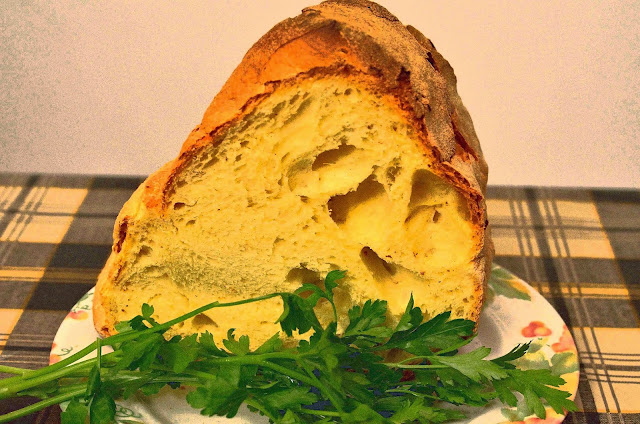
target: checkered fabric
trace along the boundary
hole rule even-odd
[[[488,206],[496,250],[496,262],[523,278],[546,297],[562,316],[574,335],[581,359],[579,391],[577,401],[581,411],[568,416],[566,423],[640,424],[640,191],[498,187],[490,187]],[[47,365],[52,340],[59,325],[76,301],[95,284],[96,278],[110,251],[114,221],[123,204],[143,179],[138,178],[20,175],[0,174],[0,364],[34,368]],[[52,409],[19,421],[27,423],[59,421],[59,412]],[[18,406],[0,402],[0,414]]]

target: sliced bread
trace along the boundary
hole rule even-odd
[[[493,252],[485,209],[487,168],[469,115],[457,93],[454,71],[429,40],[375,3],[360,1],[327,1],[275,26],[252,47],[207,110],[201,124],[189,135],[178,157],[147,178],[122,209],[115,225],[113,251],[99,278],[94,303],[95,328],[103,335],[114,334],[114,324],[138,314],[143,303],[153,304],[158,321],[166,321],[214,300],[231,301],[279,291],[293,291],[303,283],[321,284],[326,272],[339,268],[349,273],[335,292],[341,321],[350,307],[372,298],[388,300],[390,324],[402,313],[412,293],[417,304],[431,316],[450,309],[454,317],[478,320]],[[279,298],[256,304],[208,311],[172,330],[174,335],[210,331],[219,339],[231,328],[248,336],[255,347],[279,330],[275,322],[282,310]],[[330,311],[320,306],[319,313],[328,320]]]

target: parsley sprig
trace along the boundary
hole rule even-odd
[[[115,418],[115,399],[126,399],[137,393],[152,395],[166,387],[190,387],[186,401],[204,415],[233,417],[244,402],[251,410],[268,417],[271,422],[285,424],[316,422],[325,423],[440,423],[464,418],[464,414],[450,405],[485,406],[496,399],[509,406],[522,402],[540,418],[545,418],[545,403],[559,413],[577,410],[568,393],[557,389],[565,381],[548,370],[520,370],[512,363],[527,352],[528,344],[519,345],[504,356],[487,361],[490,349],[483,346],[464,354],[457,351],[473,339],[474,322],[451,318],[449,312],[427,319],[411,298],[395,329],[387,326],[387,303],[382,300],[371,300],[348,311],[348,324],[340,335],[337,331],[337,313],[332,291],[346,274],[341,271],[332,271],[326,276],[323,287],[306,284],[293,293],[278,293],[230,303],[214,302],[161,325],[153,319],[154,307],[144,304],[139,316],[117,325],[118,334],[95,342],[65,360],[35,371],[0,365],[0,371],[15,375],[0,381],[0,399],[28,396],[40,398],[40,402],[1,416],[0,422],[7,422],[54,404],[70,401],[61,417],[63,424],[89,423],[96,424],[113,422]],[[233,328],[219,344],[210,333],[165,339],[165,332],[172,326],[213,308],[228,307],[260,301],[279,296],[285,305],[278,321],[285,335],[312,333],[307,340],[302,340],[294,347],[284,347],[279,332],[252,352],[248,336],[236,337]],[[313,310],[321,300],[333,308],[334,320],[323,327]],[[103,346],[111,346],[114,352],[102,354]],[[86,359],[95,350],[98,357]],[[391,362],[387,357],[402,358]]]

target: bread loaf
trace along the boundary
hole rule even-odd
[[[214,300],[231,301],[279,291],[293,291],[303,283],[322,284],[323,275],[336,268],[349,272],[334,295],[342,318],[351,306],[377,297],[388,301],[390,324],[401,315],[411,295],[429,317],[449,309],[454,317],[478,320],[493,252],[485,209],[487,168],[469,115],[458,96],[454,71],[429,40],[412,27],[405,27],[383,7],[365,0],[327,1],[303,10],[301,15],[281,22],[261,38],[247,53],[183,145],[178,157],[147,178],[124,206],[115,223],[113,251],[98,281],[94,303],[95,327],[103,336],[115,333],[114,324],[138,314],[143,303],[153,304],[157,321],[166,321]],[[219,339],[231,328],[248,336],[255,347],[279,330],[275,322],[282,310],[279,298],[255,304],[208,311],[172,330],[174,335],[210,331]],[[318,314],[328,319],[329,310],[318,305]]]

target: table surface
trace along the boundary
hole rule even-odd
[[[496,253],[495,262],[507,268],[527,281],[548,299],[564,319],[575,338],[580,358],[580,377],[577,401],[581,411],[568,416],[566,423],[640,423],[640,190],[587,189],[528,187],[490,187],[488,191],[488,207]],[[123,204],[143,179],[136,177],[110,177],[0,174],[0,364],[19,367],[37,368],[48,364],[52,341],[58,327],[76,301],[95,284],[96,278],[110,251],[114,221]],[[52,408],[19,421],[25,423],[59,422],[59,409]],[[0,414],[19,405],[0,402]]]

